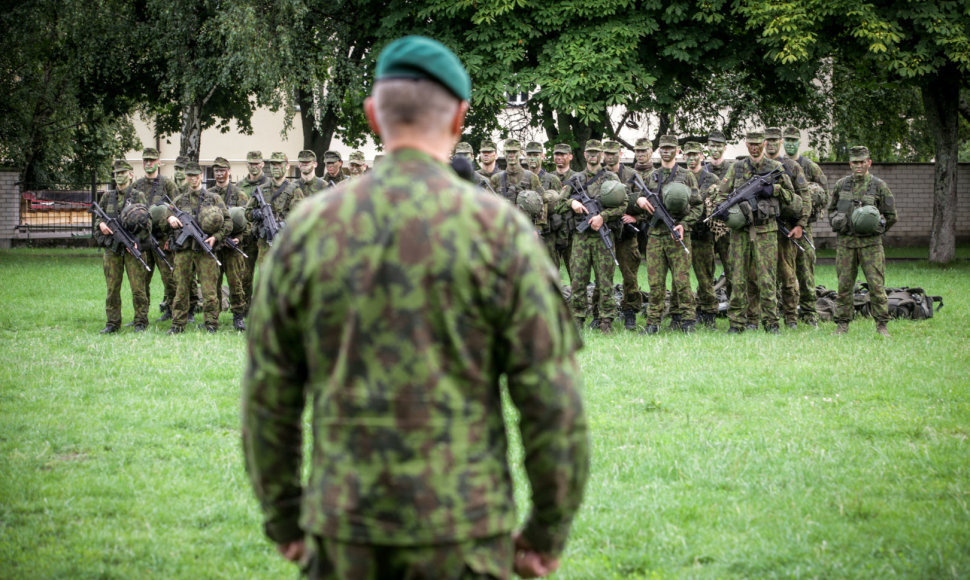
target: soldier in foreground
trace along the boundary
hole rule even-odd
[[[243,443],[247,469],[265,517],[264,530],[283,556],[300,564],[309,578],[509,578],[512,570],[527,579],[555,572],[589,472],[587,427],[578,390],[580,379],[575,353],[581,342],[558,293],[549,262],[528,221],[515,207],[463,181],[446,165],[468,109],[471,81],[457,58],[440,43],[421,37],[408,37],[389,44],[377,59],[373,94],[364,103],[367,118],[389,154],[371,173],[303,202],[292,215],[261,274],[252,311],[243,392]],[[503,374],[511,401],[518,407],[533,508],[521,532],[512,534],[516,521],[500,389]],[[303,409],[312,402],[313,459],[308,481],[302,482]],[[353,226],[361,220],[378,225],[380,236]]]
[[[245,296],[246,263],[242,248],[249,233],[249,225],[245,218],[245,211],[249,198],[239,187],[231,183],[231,165],[225,157],[216,157],[213,163],[213,169],[216,182],[209,192],[221,198],[229,211],[232,222],[232,228],[227,238],[243,252],[233,249],[225,240],[215,253],[222,263],[216,289],[221,289],[223,275],[226,280],[229,292],[229,308],[233,315],[233,327],[240,331],[246,330],[244,320],[248,307]]]
[[[838,278],[838,294],[835,320],[837,327],[835,334],[845,334],[854,313],[853,292],[858,271],[861,267],[869,288],[871,310],[878,334],[888,337],[887,323],[889,319],[888,302],[884,284],[885,259],[882,236],[897,220],[893,194],[884,181],[870,174],[871,159],[867,147],[858,146],[850,148],[850,164],[851,174],[839,180],[834,186],[828,208],[829,220],[832,229],[837,235],[836,273]]]

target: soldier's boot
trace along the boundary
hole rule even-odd
[[[632,331],[636,330],[636,311],[632,309],[628,309],[623,311],[624,321],[624,326],[626,330]]]
[[[613,319],[605,318],[601,318],[599,328],[603,334],[612,334],[613,330]]]
[[[713,313],[703,312],[699,314],[699,322],[709,329],[716,329],[716,315]]]
[[[674,314],[670,316],[669,329],[676,329],[680,327],[682,322],[680,314]]]
[[[642,335],[653,335],[658,333],[659,329],[658,325],[651,324],[647,324],[644,328],[640,333]]]
[[[744,326],[746,330],[758,330],[758,324],[754,323],[748,323]]]
[[[195,320],[195,314],[197,309],[197,305],[191,303],[188,311],[188,315],[187,322],[191,323],[196,321]]]
[[[600,320],[598,317],[594,317],[591,322],[589,326],[590,329],[596,329],[600,328]]]
[[[795,321],[787,321],[786,324],[787,328],[792,329],[797,329],[797,322]]]
[[[779,334],[779,325],[775,324],[770,324],[772,325],[766,325],[764,329],[766,333],[773,334]]]
[[[818,328],[818,320],[813,317],[806,317],[802,319],[802,323],[813,328]]]
[[[173,325],[166,333],[166,334],[171,335],[180,334],[184,332],[184,327],[180,326],[177,326]]]
[[[160,308],[162,312],[162,316],[157,319],[157,321],[161,322],[173,319],[172,318],[172,314],[171,309],[168,304],[162,303],[164,304],[160,304]]]
[[[200,330],[204,330],[209,333],[214,335],[217,331],[217,327],[208,325],[204,324],[206,323],[201,323],[197,326]]]
[[[107,324],[100,332],[100,334],[109,334],[118,332],[119,328],[118,326],[111,324]]]
[[[729,334],[740,334],[744,332],[745,331],[745,327],[731,325],[728,329],[727,332]]]
[[[159,312],[161,313],[165,313],[166,311],[167,306],[166,302],[162,301],[164,302],[159,303]]]
[[[681,326],[681,330],[686,334],[690,334],[694,333],[695,329],[695,321],[684,321]]]
[[[145,324],[135,324],[133,330],[135,332],[142,332],[146,331],[147,328]]]
[[[246,327],[243,314],[233,314],[233,327],[238,331],[245,331]]]
[[[837,327],[834,333],[836,335],[843,335],[847,333],[849,325],[847,322],[841,322],[837,324]]]
[[[876,332],[881,335],[886,337],[890,337],[890,333],[888,331],[887,326],[885,322],[877,323]]]

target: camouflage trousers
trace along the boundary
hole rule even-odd
[[[560,257],[556,247],[557,239],[557,232],[549,230],[544,230],[540,235],[541,240],[557,272],[560,272],[561,262]]]
[[[156,271],[157,270],[161,278],[163,289],[163,296],[162,301],[170,307],[174,301],[175,289],[174,271],[169,269],[162,260],[158,259],[153,252],[149,251],[142,254],[152,271],[147,274],[147,286],[148,297],[150,303],[150,285]],[[166,252],[166,258],[170,264],[174,267],[174,252]]]
[[[778,231],[778,242],[776,280],[778,292],[778,299],[780,314],[786,324],[797,322],[797,310],[799,298],[799,291],[795,268],[796,253],[799,252],[793,241]]]
[[[730,243],[731,235],[728,233],[715,240],[714,245],[716,256],[720,261],[727,281],[726,292],[729,297],[731,294],[731,286],[730,282],[731,278],[730,267]]]
[[[410,547],[357,544],[316,537],[307,540],[309,560],[301,566],[303,574],[310,580],[382,580],[392,578],[460,580],[510,579],[515,547],[509,534],[448,544]]]
[[[217,288],[221,289],[223,275],[228,286],[230,311],[234,314],[245,315],[249,305],[246,300],[244,286],[246,274],[246,258],[241,254],[226,246],[216,252],[222,264],[217,282]]]
[[[135,325],[148,325],[147,315],[149,306],[147,291],[147,272],[143,265],[132,255],[126,251],[122,254],[105,247],[103,258],[103,269],[105,277],[107,290],[105,305],[106,319],[107,325],[120,327],[122,322],[122,309],[121,290],[124,277],[127,275],[132,295],[132,302],[134,310],[134,316],[133,321]],[[143,252],[143,258],[147,254]]]
[[[573,230],[569,228],[567,221],[567,226],[560,231],[556,242],[556,247],[561,263],[566,267],[566,273],[570,283],[572,285],[573,275],[571,270],[572,250]]]
[[[649,303],[646,319],[647,325],[659,325],[662,319],[666,296],[666,281],[669,270],[672,282],[670,317],[679,316],[682,322],[692,322],[696,320],[694,295],[690,283],[690,257],[683,247],[666,232],[663,236],[651,235],[647,243],[645,257],[649,288]],[[691,244],[689,236],[685,236],[684,243],[690,250]]]
[[[587,314],[587,296],[586,289],[592,275],[595,279],[596,287],[593,298],[593,316],[605,320],[614,320],[617,315],[617,307],[613,297],[612,285],[615,269],[615,265],[599,234],[590,230],[586,233],[577,233],[573,236],[570,266],[571,285],[573,290],[570,303],[574,318],[585,318]]]
[[[714,235],[709,233],[696,238],[691,238],[691,262],[697,282],[696,299],[698,311],[713,314],[717,313],[718,303],[714,291],[715,253]]]
[[[742,230],[732,230],[730,234],[730,256],[729,260],[732,289],[729,305],[728,316],[732,327],[742,327],[747,323],[757,324],[759,317],[765,327],[778,325],[777,293],[775,277],[777,264],[778,243],[776,230],[758,233],[748,228]]]
[[[193,289],[196,274],[202,288],[202,300],[205,326],[218,327],[218,319],[220,308],[220,301],[218,289],[219,271],[219,265],[210,257],[201,251],[183,250],[175,253],[175,269],[176,289],[175,302],[172,308],[173,326],[183,327],[187,324],[190,295]]]
[[[614,246],[621,275],[623,292],[620,307],[621,311],[631,310],[637,312],[644,306],[638,282],[638,276],[641,259],[636,236],[634,235],[625,240],[620,240],[620,234],[615,234],[614,239]],[[622,232],[622,227],[617,229]]]
[[[245,267],[243,284],[244,294],[244,300],[246,305],[247,311],[251,303],[253,288],[255,268],[260,254],[260,248],[254,239],[243,243],[242,247],[248,256],[245,260]]]
[[[803,235],[800,242],[805,251],[796,251],[795,258],[795,271],[799,289],[799,315],[803,320],[817,322],[818,318],[816,306],[815,276],[816,250],[811,246],[814,242],[811,223],[803,231]]]
[[[838,281],[838,296],[836,302],[836,310],[835,323],[847,323],[851,321],[854,313],[853,294],[857,274],[860,266],[868,285],[872,318],[878,323],[889,322],[888,301],[884,284],[885,256],[881,239],[877,237],[878,242],[862,247],[853,247],[858,245],[857,238],[840,236],[837,239],[836,270]]]

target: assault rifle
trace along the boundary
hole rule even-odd
[[[662,221],[670,232],[674,240],[678,242],[683,248],[686,254],[691,254],[683,240],[683,236],[681,232],[674,229],[676,225],[676,221],[665,207],[658,192],[651,191],[643,181],[639,174],[634,173],[632,182],[639,188],[650,203],[654,208],[654,220]]]
[[[234,250],[245,258],[249,257],[232,238],[227,236],[224,240],[226,246]]]
[[[591,227],[590,220],[594,217],[598,215],[603,211],[603,207],[600,201],[590,197],[584,185],[578,180],[581,174],[577,173],[566,181],[578,194],[578,200],[587,209],[588,213],[584,219],[576,225],[576,230],[581,233],[585,232]],[[598,232],[603,242],[610,254],[615,264],[619,266],[614,250],[614,246],[610,229],[605,220],[604,220]]]
[[[164,263],[168,267],[170,271],[175,270],[171,263],[168,262],[166,255],[162,249],[158,241],[153,234],[149,234],[149,242],[152,250],[156,257]]]
[[[116,218],[109,217],[96,201],[92,201],[91,207],[91,211],[103,221],[112,232],[112,238],[117,242],[124,246],[128,252],[132,254],[148,271],[152,271],[144,260],[140,251],[137,247],[137,240],[121,225],[120,221]]]
[[[209,246],[205,241],[209,235],[204,232],[196,220],[191,214],[180,209],[174,204],[170,198],[166,195],[163,199],[169,206],[174,215],[182,224],[175,242],[176,246],[181,247],[191,238],[196,241],[203,251],[215,260],[218,265],[222,267],[222,264]]]
[[[252,212],[253,219],[257,226],[258,236],[265,240],[268,246],[272,246],[273,241],[278,234],[281,228],[279,221],[276,218],[271,205],[267,203],[262,193],[261,188],[257,186],[253,194],[253,197],[259,205]]]
[[[777,220],[779,231],[791,241],[800,251],[805,252],[805,249],[795,238],[790,236],[791,231],[783,222],[779,217]],[[812,248],[814,250],[816,249],[813,243],[808,238],[804,238]]]
[[[757,174],[732,192],[725,201],[717,205],[713,212],[704,220],[705,224],[712,219],[726,220],[729,209],[743,201],[748,201],[752,207],[756,207],[758,198],[763,197],[762,193],[766,186],[773,186],[777,180],[784,172],[783,167],[779,166],[766,174]]]

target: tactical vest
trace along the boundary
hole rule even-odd
[[[765,199],[759,199],[757,203],[754,207],[750,207],[751,215],[751,225],[758,226],[765,225],[774,222],[780,214],[780,200],[775,196]],[[733,187],[738,186],[748,181],[757,174],[749,157],[739,161],[734,164],[735,171]],[[744,206],[747,202],[743,202],[738,206]],[[740,208],[744,211],[743,207]]]
[[[851,224],[851,215],[857,207],[869,205],[879,208],[876,198],[876,191],[879,184],[884,183],[881,179],[870,174],[869,182],[864,193],[858,198],[853,195],[853,176],[848,176],[840,180],[837,186],[839,197],[836,207],[836,214],[830,219],[833,230],[838,234],[864,237],[868,237],[881,235],[881,233],[872,234],[862,236],[855,233]]]

